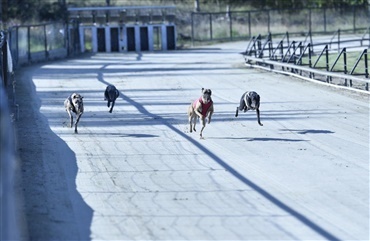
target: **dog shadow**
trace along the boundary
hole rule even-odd
[[[291,132],[296,132],[298,134],[304,134],[302,135],[307,134],[334,134],[335,132],[328,130],[324,130],[308,129],[280,129],[280,131]]]
[[[274,138],[270,137],[266,138],[267,137],[262,138],[258,138],[240,137],[209,137],[206,139],[221,139],[238,140],[253,141],[268,142],[266,141],[284,142],[298,142],[307,141],[309,140],[299,139],[281,138]]]

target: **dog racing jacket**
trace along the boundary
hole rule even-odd
[[[202,103],[201,104],[202,109],[202,113],[201,114],[205,117],[207,113],[208,109],[209,109],[213,102],[211,99],[207,104],[205,104],[203,102],[202,97],[198,98],[200,99],[195,100],[193,104],[193,108],[195,109],[198,102]]]

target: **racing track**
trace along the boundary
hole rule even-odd
[[[76,240],[159,240],[367,240],[369,236],[369,96],[317,85],[282,75],[268,73],[243,66],[243,57],[237,53],[243,51],[245,43],[231,43],[189,50],[160,53],[99,54],[23,68],[19,76],[18,101],[20,105],[20,117],[17,130],[23,178],[27,234],[32,240],[51,239]],[[211,124],[206,126],[204,133],[205,140],[199,140],[199,133],[189,133],[186,114],[187,105],[200,96],[201,87],[212,88],[215,111]],[[85,112],[79,124],[79,134],[73,134],[73,129],[67,127],[68,119],[62,104],[65,98],[75,90],[84,96]],[[233,117],[240,97],[247,90],[256,90],[261,96],[261,127],[257,124],[255,112],[240,113],[238,118]],[[121,92],[112,114],[108,113],[103,94],[106,84],[114,84]]]

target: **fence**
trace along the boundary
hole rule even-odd
[[[9,41],[14,64],[16,66],[36,62],[58,58],[66,58],[69,54],[69,50],[74,48],[69,47],[67,35],[68,33],[66,25],[62,23],[44,23],[46,24],[28,25],[22,25],[13,27],[9,29]]]
[[[333,38],[327,41],[323,40],[314,43],[312,36],[306,45],[305,41],[290,41],[288,32],[280,41],[273,43],[271,33],[263,40],[260,34],[256,37],[252,37],[243,55],[247,64],[253,63],[266,66],[271,69],[278,68],[302,76],[306,73],[308,78],[321,80],[314,75],[324,76],[324,82],[345,86],[354,87],[358,89],[364,89],[368,92],[370,82],[369,78],[368,61],[368,46],[370,46],[370,36],[367,38],[362,37],[358,39],[351,37],[348,39],[333,41]],[[355,61],[350,65],[348,62],[348,56],[347,48],[356,48],[356,50],[361,50]],[[324,44],[324,48],[320,52],[314,51],[314,46],[319,46]],[[361,46],[352,43],[359,41]],[[367,41],[367,47],[362,45]],[[355,77],[357,76],[363,76],[363,78]],[[350,52],[353,53],[357,53],[360,51]],[[341,50],[338,47],[343,46]],[[317,57],[314,60],[313,56]],[[334,55],[338,52],[337,56]],[[324,69],[325,71],[319,70]]]
[[[0,221],[0,240],[19,240],[20,236],[18,222],[19,214],[17,210],[17,197],[15,192],[16,188],[15,176],[16,170],[15,145],[15,139],[10,117],[8,100],[8,96],[5,90],[8,84],[7,80],[9,67],[8,64],[8,49],[6,32],[0,30],[0,54],[1,72],[0,77],[1,81],[0,90],[0,178]]]
[[[265,35],[272,33],[284,33],[288,31],[293,35],[301,35],[310,32],[316,34],[330,34],[338,29],[339,25],[343,31],[349,31],[354,32],[365,31],[369,27],[370,17],[369,8],[352,7],[348,9],[326,8],[288,9],[273,9],[267,10],[245,11],[213,12],[209,13],[203,12],[193,12],[191,15],[191,38],[193,42],[212,41],[225,41],[247,39],[254,35],[260,34]]]

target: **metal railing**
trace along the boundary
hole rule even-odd
[[[268,65],[271,69],[275,65],[281,67],[283,71],[288,70],[292,72],[308,73],[309,78],[315,78],[315,73],[325,77],[324,81],[328,83],[333,83],[333,78],[342,79],[344,82],[339,81],[338,83],[345,86],[354,87],[353,81],[357,82],[356,88],[364,89],[369,91],[369,86],[368,53],[367,48],[363,49],[360,55],[352,66],[351,71],[348,71],[348,63],[347,48],[361,48],[361,46],[351,44],[360,40],[353,38],[342,41],[339,36],[335,42],[332,38],[325,43],[322,41],[318,44],[308,43],[305,47],[301,41],[285,41],[290,34],[286,34],[282,40],[278,41],[276,47],[273,47],[273,43],[270,33],[265,40],[259,35],[256,37],[252,37],[248,44],[247,49],[243,53],[246,63],[250,64],[252,62],[259,64]],[[314,53],[313,46],[325,44],[321,52]],[[337,48],[346,44],[350,46],[339,49],[333,49],[333,42]],[[370,38],[366,39],[362,37],[361,41],[369,41],[370,46]],[[333,57],[333,52],[340,52],[336,57]],[[343,68],[338,64],[342,58]],[[302,68],[297,66],[308,65],[308,68]],[[319,67],[319,63],[324,63],[324,66]],[[314,55],[316,59],[312,65]],[[359,68],[362,62],[363,68]],[[362,76],[365,78],[360,78],[355,76]],[[325,71],[319,70],[324,69]]]

